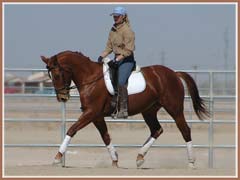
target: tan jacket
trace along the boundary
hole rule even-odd
[[[118,26],[117,27],[113,26],[109,34],[108,40],[107,42],[106,49],[103,51],[107,54],[113,53],[118,55],[122,55],[125,57],[126,57],[132,54],[135,49],[135,35],[128,24],[124,22],[124,23]]]

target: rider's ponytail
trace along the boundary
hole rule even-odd
[[[124,18],[124,20],[129,27],[130,25],[130,23],[127,13]]]

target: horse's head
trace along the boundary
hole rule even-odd
[[[50,58],[47,58],[43,56],[41,56],[42,61],[47,64],[46,69],[47,67],[48,71],[49,76],[53,83],[57,97],[57,100],[60,102],[65,102],[69,100],[70,96],[69,91],[70,93],[71,78],[71,74],[72,74],[68,68],[62,65],[60,65],[60,63],[58,60],[56,55]]]

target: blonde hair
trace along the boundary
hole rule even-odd
[[[124,18],[124,20],[129,27],[130,25],[130,23],[127,13]]]

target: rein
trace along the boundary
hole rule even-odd
[[[107,72],[108,70],[109,72],[108,68],[103,74],[103,75],[100,76],[95,79],[91,80],[92,81],[82,83],[81,86],[85,86],[86,85],[91,84],[103,78]]]

